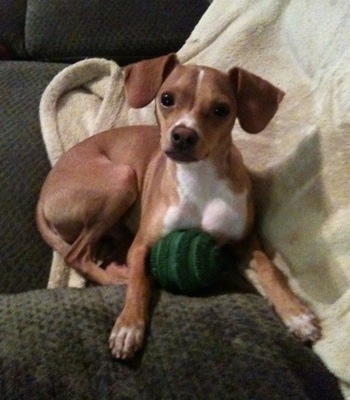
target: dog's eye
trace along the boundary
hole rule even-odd
[[[161,96],[160,100],[161,104],[165,107],[170,107],[174,105],[175,103],[175,101],[173,95],[169,93],[163,93]]]
[[[230,113],[230,109],[229,105],[225,104],[217,104],[213,109],[213,114],[216,116],[221,117],[225,117],[229,115]]]

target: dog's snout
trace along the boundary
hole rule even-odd
[[[192,148],[195,146],[199,139],[198,133],[194,130],[190,128],[183,126],[179,126],[174,128],[171,134],[171,141],[174,147],[178,149],[179,150],[187,150]]]

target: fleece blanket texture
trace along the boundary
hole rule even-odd
[[[266,130],[258,135],[249,135],[236,126],[232,133],[234,141],[241,151],[253,178],[259,224],[263,239],[278,251],[287,262],[277,263],[287,272],[294,287],[320,316],[324,336],[314,346],[314,350],[340,380],[345,397],[350,400],[350,254],[349,250],[350,232],[350,46],[350,6],[347,0],[326,1],[308,0],[214,0],[179,53],[180,62],[206,65],[225,70],[237,65],[265,78],[285,91],[286,95],[277,114]],[[50,160],[54,164],[63,152],[79,141],[102,130],[117,126],[155,122],[152,105],[140,110],[130,110],[125,103],[122,70],[114,62],[102,59],[88,59],[68,67],[56,76],[44,92],[40,107],[40,116],[43,135]],[[52,266],[49,287],[84,286],[83,280],[65,266],[56,254]]]

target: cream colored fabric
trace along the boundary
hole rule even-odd
[[[249,135],[236,126],[233,132],[234,141],[241,150],[254,179],[259,221],[264,239],[275,247],[288,263],[292,285],[316,310],[322,321],[323,337],[313,348],[331,370],[341,379],[343,392],[350,399],[350,213],[350,7],[347,0],[324,1],[310,0],[214,0],[186,43],[178,53],[180,61],[212,66],[225,70],[237,65],[267,79],[285,91],[286,95],[275,118],[265,131],[258,135]],[[114,62],[98,59],[83,61],[67,68],[56,77],[43,94],[40,110],[43,135],[52,163],[73,144],[98,131],[119,125],[154,122],[153,105],[141,110],[127,110],[122,89],[122,72]],[[50,279],[50,287],[63,286],[82,286],[83,282],[55,258]]]

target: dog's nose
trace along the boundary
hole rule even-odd
[[[183,126],[178,126],[173,129],[173,130],[171,134],[171,141],[174,147],[179,150],[189,150],[195,146],[199,139],[198,133],[194,130],[190,128]]]

